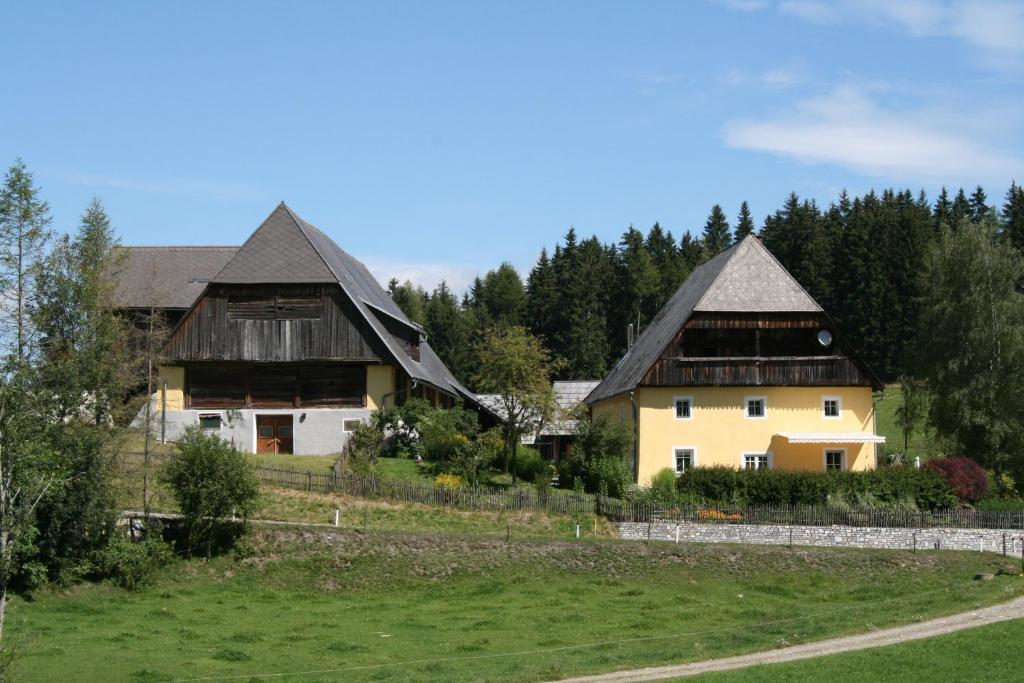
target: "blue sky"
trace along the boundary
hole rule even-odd
[[[694,2],[240,3],[6,3],[0,5],[5,73],[0,91],[0,164],[21,156],[35,173],[61,230],[72,229],[91,196],[101,197],[126,244],[240,244],[281,199],[369,265],[381,280],[395,274],[431,286],[442,276],[460,289],[476,274],[507,260],[527,270],[542,246],[551,247],[569,227],[613,241],[631,224],[645,230],[657,220],[675,234],[700,230],[712,203],[722,203],[731,219],[745,198],[759,221],[793,190],[827,204],[843,186],[856,193],[892,185],[935,193],[941,185],[981,184],[1000,201],[1011,179],[1024,180],[1024,3],[1001,2],[753,0]]]

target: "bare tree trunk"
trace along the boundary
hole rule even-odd
[[[152,413],[153,369],[153,360],[152,349],[154,317],[155,313],[151,304],[148,325],[148,331],[146,345],[147,367],[147,382],[144,427],[144,472],[143,509],[145,521],[149,522],[149,504],[150,500],[149,489],[150,449],[150,437]]]

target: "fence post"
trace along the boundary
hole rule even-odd
[[[334,526],[337,527],[339,526],[340,518],[340,508],[336,508],[334,518]]]
[[[307,470],[307,484],[306,489],[311,492],[312,490],[312,472],[311,470]]]
[[[511,521],[507,522],[506,544],[510,543],[511,531]]]
[[[1006,536],[1005,531],[1002,535],[1002,553],[1004,557],[1007,555],[1006,538]]]

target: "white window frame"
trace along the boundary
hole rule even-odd
[[[673,396],[672,408],[674,419],[684,421],[693,419],[694,411],[694,402],[692,396],[684,395]],[[688,402],[689,408],[689,416],[679,417],[677,406],[680,401],[684,401]]]
[[[225,425],[225,415],[219,411],[201,411],[197,418],[197,424],[203,432],[218,433],[224,429]],[[202,427],[202,422],[203,418],[209,418],[211,417],[215,417],[219,418],[219,425],[217,429],[209,429]]]
[[[740,454],[740,470],[753,469],[761,469],[759,468],[747,468],[746,463],[746,458],[749,456],[759,456],[767,458],[767,469],[774,469],[773,453],[769,451],[759,451],[755,452],[744,452]]]
[[[827,472],[830,471],[828,467],[828,453],[833,452],[841,452],[841,466],[839,471],[845,471],[848,469],[847,456],[847,448],[823,448],[823,470]]]
[[[345,428],[346,423],[353,421],[357,421],[362,424],[366,423],[365,419],[357,417],[358,418],[342,418],[342,430],[344,434],[353,433],[354,430],[350,430]]]
[[[682,474],[677,470],[676,463],[676,455],[678,451],[685,451],[687,450],[691,452],[691,463],[689,469],[697,468],[697,449],[695,446],[685,445],[680,446],[673,446],[671,454],[671,467],[678,478]]]
[[[743,407],[745,419],[758,420],[768,419],[768,400],[766,395],[751,395],[744,397],[744,405]],[[754,416],[750,415],[750,401],[761,400],[762,408],[762,415],[758,416]]]
[[[836,395],[823,395],[821,402],[821,412],[823,419],[830,420],[839,420],[842,416],[843,407],[842,396]],[[830,416],[826,414],[825,406],[827,401],[835,401],[837,405],[837,415],[833,416]]]

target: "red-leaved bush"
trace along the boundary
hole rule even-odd
[[[923,468],[932,470],[942,478],[950,487],[954,493],[961,501],[974,503],[981,499],[989,491],[989,482],[985,470],[974,461],[964,456],[932,459],[925,464]]]

